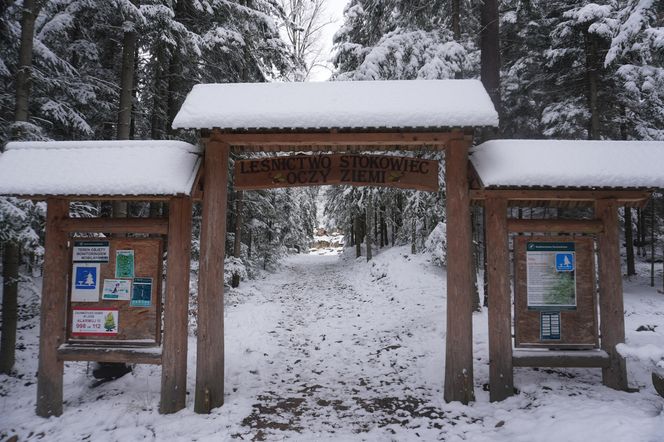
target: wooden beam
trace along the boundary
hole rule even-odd
[[[168,257],[165,297],[163,345],[163,357],[161,387],[161,398],[159,411],[164,414],[177,412],[186,406],[188,321],[189,281],[191,254],[192,209],[192,200],[188,198],[173,198],[169,204]]]
[[[616,349],[616,345],[625,342],[623,294],[619,236],[618,209],[620,205],[616,200],[598,200],[595,206],[595,216],[603,221],[605,230],[597,236],[598,246],[598,264],[601,348],[607,352],[610,358],[610,366],[603,368],[603,384],[618,390],[628,390],[628,384],[625,360]]]
[[[108,362],[142,364],[151,364],[158,365],[162,363],[162,348],[141,346],[137,347],[117,347],[65,344],[64,344],[57,349],[58,360],[63,361],[85,361]]]
[[[473,357],[472,346],[472,296],[473,286],[471,270],[472,266],[472,253],[470,208],[468,178],[468,154],[469,142],[462,140],[453,140],[446,152],[445,156],[447,201],[446,217],[447,221],[447,253],[450,258],[447,264],[447,313],[444,399],[448,402],[453,401],[460,401],[465,404],[474,400]]]
[[[509,233],[536,232],[559,233],[563,232],[570,233],[577,233],[594,234],[602,232],[603,228],[603,224],[601,220],[597,219],[586,220],[562,219],[509,219],[507,222],[507,228]],[[485,200],[488,202],[491,198]]]
[[[168,218],[70,218],[59,221],[57,227],[61,230],[68,233],[81,232],[125,233],[156,234],[162,234],[164,235],[168,233]]]
[[[512,308],[509,278],[509,252],[507,222],[507,201],[503,198],[488,198],[485,205],[487,252],[488,307],[490,381],[490,401],[501,401],[514,394],[512,358]]]
[[[512,358],[514,366],[523,367],[609,367],[609,355],[604,350],[573,350],[569,351],[561,350],[537,350],[515,349]]]
[[[198,413],[209,413],[211,409],[221,406],[224,401],[224,269],[228,168],[229,146],[215,141],[211,141],[206,144],[204,165],[205,187],[202,204],[203,208],[201,227],[198,306],[198,325],[195,403],[194,410]]]
[[[601,199],[614,199],[621,203],[642,203],[648,200],[652,192],[648,190],[578,190],[556,189],[474,189],[470,191],[472,200],[484,200],[489,197],[499,197],[507,199],[509,201],[580,201],[591,202]]]
[[[174,196],[188,196],[183,194],[173,195],[140,195],[136,196],[130,195],[54,195],[32,194],[14,194],[5,196],[9,196],[36,201],[45,201],[49,199],[54,198],[70,201],[121,201],[144,202],[163,202],[167,201]]]
[[[389,146],[428,145],[445,146],[452,140],[459,139],[464,140],[465,135],[462,131],[439,132],[374,132],[340,133],[336,132],[272,133],[227,133],[215,130],[211,134],[210,141],[218,141],[233,146],[325,146]]]
[[[57,351],[59,346],[64,343],[66,331],[67,283],[69,271],[69,256],[67,246],[68,234],[57,228],[58,223],[69,216],[69,202],[62,199],[48,199],[47,204],[47,209],[45,235],[45,246],[42,294],[40,312],[40,327],[36,414],[42,417],[57,416],[62,415],[63,383],[64,366],[62,360],[58,359]]]

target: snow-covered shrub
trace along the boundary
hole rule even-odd
[[[225,285],[230,285],[234,274],[239,274],[242,281],[248,278],[247,269],[242,259],[230,256],[225,258],[224,265],[224,277]]]
[[[428,237],[425,243],[425,250],[431,254],[432,260],[435,263],[441,265],[446,265],[446,255],[447,251],[446,236],[446,223],[440,221]]]

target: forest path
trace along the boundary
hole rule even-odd
[[[243,395],[255,398],[251,411],[242,421],[245,431],[236,432],[235,437],[265,439],[273,431],[298,432],[314,428],[331,436],[337,431],[359,433],[391,425],[441,428],[443,414],[431,401],[441,397],[444,317],[441,274],[438,293],[431,287],[429,274],[420,279],[409,273],[408,256],[395,256],[370,263],[333,256],[301,255],[291,257],[280,271],[253,287],[261,295],[254,294],[253,301],[269,306],[271,321],[264,321],[266,315],[255,315],[252,336],[263,335],[262,350],[255,348],[250,353],[262,353],[264,358],[253,358],[257,366],[248,369],[254,378],[249,380]],[[242,383],[245,377],[240,375],[236,378]],[[252,305],[254,312],[262,310]]]

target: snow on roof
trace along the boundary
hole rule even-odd
[[[498,116],[488,94],[479,80],[399,80],[394,81],[309,82],[283,83],[201,84],[194,86],[173,122],[173,128],[268,129],[298,128],[305,129],[336,128],[397,128],[498,126]]]
[[[201,148],[180,141],[122,140],[109,141],[59,141],[37,142],[11,142],[6,145],[6,151],[0,155],[0,194],[29,196],[36,195],[161,195],[190,194],[200,163]]]
[[[471,151],[470,159],[482,182],[485,187],[547,187],[664,188],[664,141],[598,141],[576,140],[492,140],[475,147]]]

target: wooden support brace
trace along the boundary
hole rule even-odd
[[[126,346],[122,347],[116,346],[111,347],[107,346],[103,346],[68,344],[63,344],[58,349],[58,358],[63,361],[89,361],[140,364],[151,364],[158,365],[162,363],[162,347],[133,346]]]
[[[69,216],[69,204],[67,200],[53,198],[47,200],[47,210],[45,234],[45,247],[42,294],[40,313],[40,330],[36,414],[42,417],[60,416],[62,412],[64,366],[57,353],[59,346],[64,343],[66,331],[67,282],[69,271],[68,267],[69,263],[67,246],[68,234],[58,228],[58,223]]]
[[[450,258],[447,264],[447,312],[444,398],[446,402],[459,401],[466,404],[474,399],[472,336],[472,297],[473,291],[471,226],[468,175],[468,152],[469,142],[465,140],[452,140],[445,154],[447,202],[447,253]]]
[[[602,350],[573,350],[569,351],[561,350],[537,349],[516,349],[513,354],[513,366],[522,367],[608,367],[610,362],[608,354]]]
[[[168,234],[168,219],[164,218],[70,218],[62,220],[58,223],[58,228],[66,232],[92,232],[115,233]]]
[[[602,232],[603,228],[603,224],[601,220],[597,219],[588,220],[540,219],[509,219],[507,222],[507,228],[510,233],[535,232],[556,233],[566,232],[567,233],[580,233],[593,234]]]
[[[595,216],[603,221],[604,225],[603,232],[597,235],[599,253],[598,260],[600,318],[601,348],[609,354],[610,364],[602,370],[604,385],[619,390],[628,390],[628,384],[625,360],[616,349],[616,345],[625,341],[623,293],[620,255],[619,234],[618,211],[619,203],[614,200],[598,200],[595,204]]]
[[[487,254],[488,306],[490,378],[490,401],[501,401],[512,395],[514,391],[512,358],[511,311],[511,296],[509,280],[509,257],[507,223],[507,200],[503,198],[488,198],[485,203]]]
[[[209,141],[206,146],[204,164],[204,173],[205,179],[202,204],[203,208],[201,229],[198,305],[198,321],[195,412],[200,413],[209,413],[211,409],[224,405],[224,271],[228,166],[229,146],[221,142]]]
[[[191,253],[192,204],[191,198],[178,197],[171,199],[169,206],[168,251],[168,260],[165,297],[162,375],[160,413],[174,413],[185,407],[186,399],[188,320],[189,280]]]

